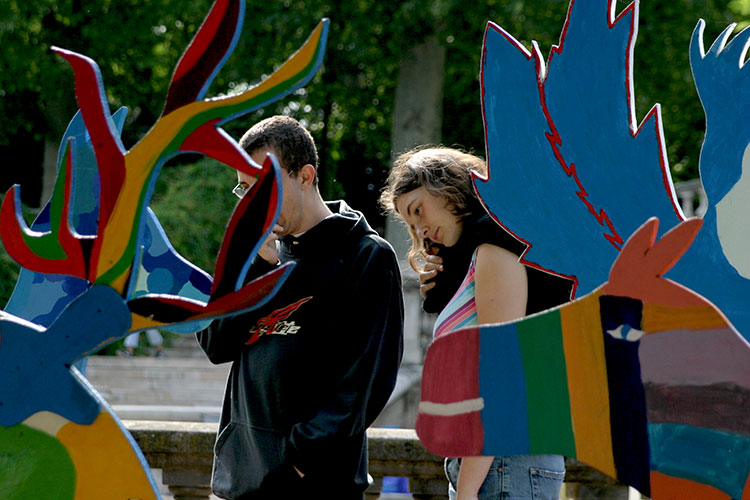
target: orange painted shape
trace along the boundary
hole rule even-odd
[[[140,461],[123,432],[109,413],[101,412],[92,425],[80,425],[71,422],[65,425],[58,431],[57,436],[68,451],[75,465],[77,476],[75,500],[125,499],[156,500],[158,497]]]
[[[652,218],[639,228],[628,240],[611,268],[608,282],[601,289],[602,294],[634,298],[646,303],[657,303],[679,307],[697,306],[705,304],[705,299],[683,286],[662,277],[679,259],[689,247],[702,225],[702,219],[688,219],[666,233],[657,241],[658,219]]]
[[[595,292],[581,300],[568,304],[560,310],[561,321],[563,333],[563,345],[566,363],[573,429],[575,437],[576,458],[594,467],[612,477],[616,477],[611,434],[608,382],[599,304],[599,293]]]
[[[651,491],[651,498],[654,500],[731,500],[727,494],[711,486],[685,479],[675,477],[654,471],[650,473]],[[747,494],[744,494],[742,500],[747,500]]]
[[[727,319],[714,307],[707,302],[702,305],[689,307],[677,307],[654,303],[643,303],[642,328],[646,333],[653,333],[665,331],[689,329],[694,330],[701,330],[727,328]]]
[[[165,326],[165,323],[148,318],[147,318],[136,313],[131,312],[131,328],[127,331],[131,332],[143,330],[149,328],[159,328]]]

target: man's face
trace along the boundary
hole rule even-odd
[[[282,227],[281,235],[294,234],[301,232],[302,212],[302,199],[303,193],[296,175],[290,175],[287,169],[282,164],[281,169],[282,193],[282,202],[280,214],[277,224]],[[271,148],[265,147],[250,154],[253,161],[259,165],[263,164],[268,153],[273,154],[278,160],[278,157]],[[244,182],[251,186],[255,183],[256,178],[238,171],[238,178],[239,182]]]

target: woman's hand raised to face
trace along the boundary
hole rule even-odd
[[[419,273],[420,285],[420,292],[423,297],[426,297],[426,293],[436,285],[433,280],[439,272],[443,270],[442,259],[436,255],[428,255],[425,259],[425,265],[423,271]]]

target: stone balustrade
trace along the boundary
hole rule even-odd
[[[702,217],[705,213],[708,206],[708,200],[705,192],[702,187],[701,179],[695,179],[674,184],[675,191],[683,213],[687,217]]]
[[[162,470],[162,480],[176,500],[208,500],[210,493],[210,480],[212,461],[212,451],[217,429],[217,423],[177,422],[125,420],[124,424],[138,443],[151,467]],[[384,476],[408,477],[411,494],[416,499],[445,499],[447,488],[441,458],[423,448],[413,429],[394,429],[374,428],[368,430],[369,454],[369,471],[375,481],[367,493],[367,500],[373,500],[379,498]],[[629,499],[628,489],[602,474],[574,460],[567,460],[566,498],[586,498]]]

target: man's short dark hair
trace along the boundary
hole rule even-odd
[[[314,141],[310,133],[296,120],[288,116],[278,115],[264,119],[252,126],[242,137],[238,143],[249,155],[265,147],[272,149],[278,155],[278,159],[282,167],[286,169],[290,175],[295,175],[302,166],[309,164],[315,167],[316,173],[314,184],[318,183],[317,171],[318,167],[318,155]]]

